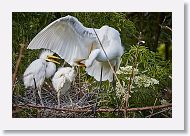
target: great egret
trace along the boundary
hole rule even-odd
[[[57,93],[58,107],[60,107],[60,95],[63,94],[68,94],[68,96],[70,100],[71,104],[72,103],[72,99],[70,97],[68,90],[70,89],[71,83],[75,78],[76,76],[77,75],[75,70],[73,66],[72,68],[70,67],[63,67],[59,68],[57,72],[54,75],[52,79],[52,82],[53,86],[55,89]]]
[[[54,54],[54,53],[48,50],[45,50],[40,54],[39,59],[34,60],[27,68],[24,73],[23,77],[23,81],[25,86],[25,88],[32,87],[33,89],[37,89],[41,104],[43,105],[43,103],[41,95],[41,88],[45,79],[46,78],[50,78],[56,71],[56,65],[53,63],[60,63],[54,60],[55,59],[60,59],[57,57],[52,55]]]
[[[98,81],[102,80],[103,81],[108,80],[112,83],[113,77],[113,68],[110,67],[108,60],[109,60],[112,66],[117,70],[119,66],[121,57],[123,53],[123,48],[121,44],[121,41],[119,32],[113,28],[106,25],[101,27],[100,29],[86,28],[79,22],[77,18],[68,15],[68,16],[60,18],[56,20],[47,26],[35,36],[28,46],[29,49],[38,49],[42,48],[49,49],[56,53],[68,63],[73,66],[76,61],[79,64],[86,66],[86,72],[93,77]],[[102,44],[101,46],[100,41]]]

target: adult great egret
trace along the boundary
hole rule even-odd
[[[55,89],[57,93],[58,107],[60,107],[60,95],[63,94],[68,94],[68,96],[70,100],[71,104],[72,103],[72,99],[70,97],[68,90],[70,89],[71,83],[75,78],[76,76],[77,75],[75,70],[73,66],[72,68],[70,67],[61,67],[61,69],[60,67],[54,75],[52,79],[52,82],[53,86]]]
[[[37,89],[41,104],[43,105],[43,103],[41,95],[41,88],[45,79],[46,78],[50,78],[56,71],[56,65],[53,63],[60,63],[54,60],[55,59],[60,59],[57,57],[52,55],[54,54],[54,53],[48,50],[45,50],[44,52],[43,50],[39,57],[39,59],[34,60],[27,68],[24,73],[23,77],[23,81],[25,86],[25,88],[32,87],[33,89]]]
[[[119,66],[121,57],[123,53],[123,48],[121,44],[121,41],[119,32],[113,28],[108,26],[103,26],[99,29],[87,28],[80,23],[77,18],[68,15],[68,16],[60,18],[56,20],[47,26],[35,36],[28,46],[29,49],[38,49],[42,48],[49,49],[56,53],[68,63],[73,66],[74,62],[85,65],[87,73],[92,76],[98,81],[102,80],[103,81],[108,80],[111,82],[113,79],[113,70],[108,62],[108,59],[112,66],[117,70]],[[82,63],[82,59],[84,62]]]

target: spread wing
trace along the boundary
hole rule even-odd
[[[56,53],[67,62],[71,65],[72,65],[74,60],[79,59],[83,59],[88,58],[90,50],[91,50],[93,44],[96,43],[96,36],[94,33],[92,28],[87,28],[82,25],[77,19],[77,18],[71,16],[67,16],[59,19],[53,22],[46,27],[36,35],[30,43],[28,47],[30,49],[38,49],[42,48],[49,49]]]

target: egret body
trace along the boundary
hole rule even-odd
[[[24,73],[23,77],[23,81],[25,86],[25,88],[32,87],[30,88],[37,89],[38,91],[38,96],[39,94],[41,104],[43,105],[41,94],[41,88],[44,82],[45,78],[50,78],[56,71],[56,65],[53,63],[59,63],[56,61],[52,59],[57,59],[58,57],[53,56],[54,53],[48,50],[45,50],[40,54],[39,59],[34,60],[27,68]]]
[[[72,99],[71,99],[68,91],[70,88],[72,81],[75,79],[76,75],[77,75],[75,70],[73,66],[72,68],[70,67],[62,67],[58,69],[58,70],[53,77],[52,80],[53,87],[54,87],[57,93],[58,107],[60,107],[60,95],[63,94],[63,95],[68,94],[69,98],[72,104]]]

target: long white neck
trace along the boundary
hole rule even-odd
[[[100,54],[101,50],[100,49],[96,49],[94,50],[90,53],[89,58],[85,61],[85,65],[86,67],[90,67],[99,54]]]

